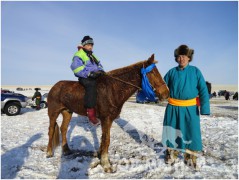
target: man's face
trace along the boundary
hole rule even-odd
[[[184,55],[181,55],[177,56],[177,61],[180,67],[183,68],[187,66],[189,62],[190,58],[188,56]]]
[[[87,44],[83,46],[84,48],[85,49],[89,51],[92,51],[93,49],[93,44]]]

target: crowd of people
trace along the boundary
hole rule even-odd
[[[225,98],[225,100],[230,100],[230,97],[231,95],[233,100],[238,100],[238,92],[232,93],[226,90],[218,92],[218,94],[216,92],[214,91],[211,95],[211,97],[217,97],[217,94],[218,96],[219,97],[224,96]]]

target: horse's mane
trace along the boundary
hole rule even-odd
[[[113,70],[112,70],[108,72],[107,73],[107,74],[115,76],[120,76],[128,72],[132,71],[137,68],[138,69],[140,69],[145,61],[141,61],[139,62],[138,62],[134,64],[120,68]]]

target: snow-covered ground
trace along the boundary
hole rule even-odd
[[[50,179],[61,178],[108,178],[112,179],[121,178],[154,178],[158,179],[163,178],[213,178],[238,179],[238,102],[233,100],[227,101],[222,98],[211,99],[211,110],[212,114],[209,116],[201,116],[201,127],[204,150],[199,156],[198,163],[200,167],[200,171],[195,171],[183,163],[183,156],[181,155],[178,162],[173,166],[164,164],[163,154],[164,150],[161,146],[162,125],[166,102],[156,105],[149,104],[147,105],[137,104],[133,102],[126,102],[123,108],[119,119],[115,120],[112,126],[111,133],[111,143],[109,149],[109,157],[115,171],[117,172],[110,174],[104,172],[101,166],[97,164],[99,160],[93,156],[93,152],[97,150],[100,143],[101,131],[101,127],[95,128],[91,127],[86,117],[81,117],[74,114],[68,129],[68,142],[71,149],[75,152],[71,155],[63,157],[61,154],[61,148],[57,148],[53,158],[46,158],[46,148],[48,141],[48,128],[49,122],[47,113],[47,109],[36,111],[30,108],[24,108],[19,116],[12,117],[2,114],[1,119],[1,178],[26,178],[36,179],[45,178]],[[62,119],[60,115],[57,122],[60,126]],[[33,95],[32,91],[28,96]]]

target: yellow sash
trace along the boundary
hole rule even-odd
[[[192,106],[197,105],[197,103],[196,98],[191,99],[187,100],[183,100],[170,98],[168,99],[168,103],[174,106]]]

